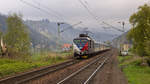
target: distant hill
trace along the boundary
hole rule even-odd
[[[129,32],[125,32],[125,33],[112,40],[112,45],[117,48],[120,48],[120,45],[126,43],[132,44],[132,42],[128,40],[127,39],[127,33]]]
[[[6,18],[8,18],[4,15],[0,14],[0,31],[6,31],[7,26],[6,23]]]
[[[56,45],[57,41],[58,33],[57,34],[58,27],[56,22],[51,22],[47,19],[42,19],[44,20],[38,20],[34,21],[32,20],[28,20],[24,21],[24,23],[29,29],[31,40],[33,46],[31,46],[35,49],[40,50],[38,49],[42,50],[40,49],[56,50]],[[83,28],[73,28],[70,24],[66,23],[60,26],[60,30],[64,30],[64,29],[68,28],[67,30],[61,33],[61,40],[60,44],[67,43],[72,43],[73,38],[78,37],[79,34],[82,33],[83,33]],[[102,41],[111,40],[114,38],[110,37],[112,34],[107,32],[103,32],[99,30],[99,28],[96,29],[98,30],[93,30],[92,33],[94,34],[88,34],[92,37],[97,41],[101,41],[102,43]],[[7,30],[7,26],[6,22],[7,16],[3,15],[0,15],[0,31],[3,30],[1,31],[5,31]]]
[[[57,23],[53,22],[49,22],[46,18],[45,20],[34,21],[30,20],[25,21],[25,23],[28,27],[30,31],[30,33],[32,40],[33,46],[37,48],[45,48],[56,49],[56,43],[58,36],[58,32],[57,34],[58,30],[57,32],[58,28]],[[61,37],[59,38],[61,38],[60,42],[61,44],[66,43],[72,43],[73,38],[74,38],[82,31],[73,28],[72,26],[66,23],[64,25],[63,23],[60,27],[62,31],[64,29],[68,27],[69,27],[69,29],[61,33]]]
[[[31,39],[32,44],[35,49],[46,49],[55,50],[56,48],[56,43],[58,34],[57,31],[58,27],[56,22],[49,22],[49,20],[45,19],[44,20],[34,21],[30,20],[24,21],[24,23],[29,29],[29,31]],[[61,38],[60,42],[61,40],[60,44],[67,43],[72,43],[73,38],[77,37],[78,35],[81,31],[77,29],[75,29],[70,25],[66,23],[62,25],[61,24],[61,28],[60,26],[61,30],[62,30],[66,28],[68,28],[67,30],[62,33],[61,34]],[[0,31],[4,31],[3,32],[7,30],[7,26],[6,22],[7,16],[3,15],[0,15]]]

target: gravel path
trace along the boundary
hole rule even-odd
[[[112,57],[111,58],[103,68],[103,69],[99,71],[90,83],[91,84],[128,84],[128,83],[123,73],[123,71],[122,73],[119,67],[118,68],[118,64],[117,55],[118,57],[117,51],[114,50],[114,53]]]

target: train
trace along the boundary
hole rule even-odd
[[[95,41],[89,36],[87,35],[89,34],[79,34],[79,37],[73,39],[73,49],[74,57],[77,58],[87,58],[92,57],[92,56],[97,54],[103,51],[106,51],[110,49],[110,47],[108,45],[99,43]]]

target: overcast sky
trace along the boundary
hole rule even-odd
[[[80,26],[89,27],[89,29],[93,28],[97,28],[102,27],[107,25],[102,24],[103,21],[118,27],[121,25],[116,22],[121,21],[125,21],[128,28],[129,28],[128,21],[130,15],[137,11],[138,6],[142,5],[148,1],[149,0],[81,0],[90,10],[94,16],[97,16],[98,18],[99,19],[95,20],[92,15],[88,13],[88,12],[79,1],[80,0],[1,0],[0,3],[0,13],[4,14],[15,13],[20,13],[22,14],[24,19],[33,19],[35,20],[43,18],[47,18],[51,21],[65,21],[71,24],[75,24],[79,22],[80,21],[82,21],[84,23]],[[43,12],[35,8],[28,4],[31,4],[45,11],[47,12]],[[28,3],[26,4],[21,1],[25,1]]]

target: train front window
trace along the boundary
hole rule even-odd
[[[75,45],[76,44],[80,44],[80,40],[74,40]]]
[[[87,42],[87,40],[85,40],[81,39],[83,40],[75,39],[74,42],[78,47],[83,47]]]

